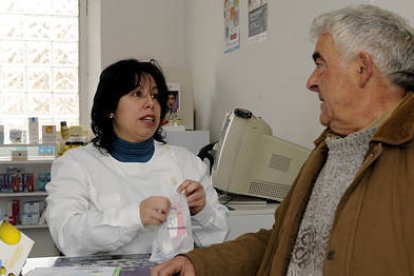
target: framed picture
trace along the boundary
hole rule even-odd
[[[168,90],[167,97],[167,112],[165,117],[163,121],[166,123],[170,122],[175,119],[178,118],[178,114],[180,110],[180,84],[178,83],[167,83]]]

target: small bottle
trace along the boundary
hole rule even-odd
[[[4,144],[4,126],[2,125],[0,125],[0,144]]]
[[[28,130],[29,138],[29,143],[32,144],[38,144],[39,142],[39,122],[37,117],[29,117],[28,122],[29,122],[28,126],[29,132]]]
[[[69,138],[69,129],[67,125],[66,121],[62,121],[60,122],[61,128],[61,135],[63,139],[64,140],[68,140]]]

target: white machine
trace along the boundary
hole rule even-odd
[[[219,190],[231,194],[250,196],[280,201],[286,196],[290,189],[291,185],[309,154],[310,150],[301,146],[273,136],[271,128],[262,118],[256,117],[249,111],[244,109],[236,109],[225,115],[223,124],[213,167],[212,172],[213,186]]]

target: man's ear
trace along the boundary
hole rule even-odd
[[[374,69],[374,63],[370,55],[366,52],[361,52],[358,54],[357,61],[357,65],[358,65],[357,69],[357,73],[359,78],[358,83],[360,87],[364,87],[370,79],[372,76]]]

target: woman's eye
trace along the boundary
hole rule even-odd
[[[155,93],[151,95],[151,98],[154,99],[159,99],[159,94],[157,93]]]
[[[131,94],[135,97],[141,97],[142,95],[143,94],[139,91],[136,91]]]

